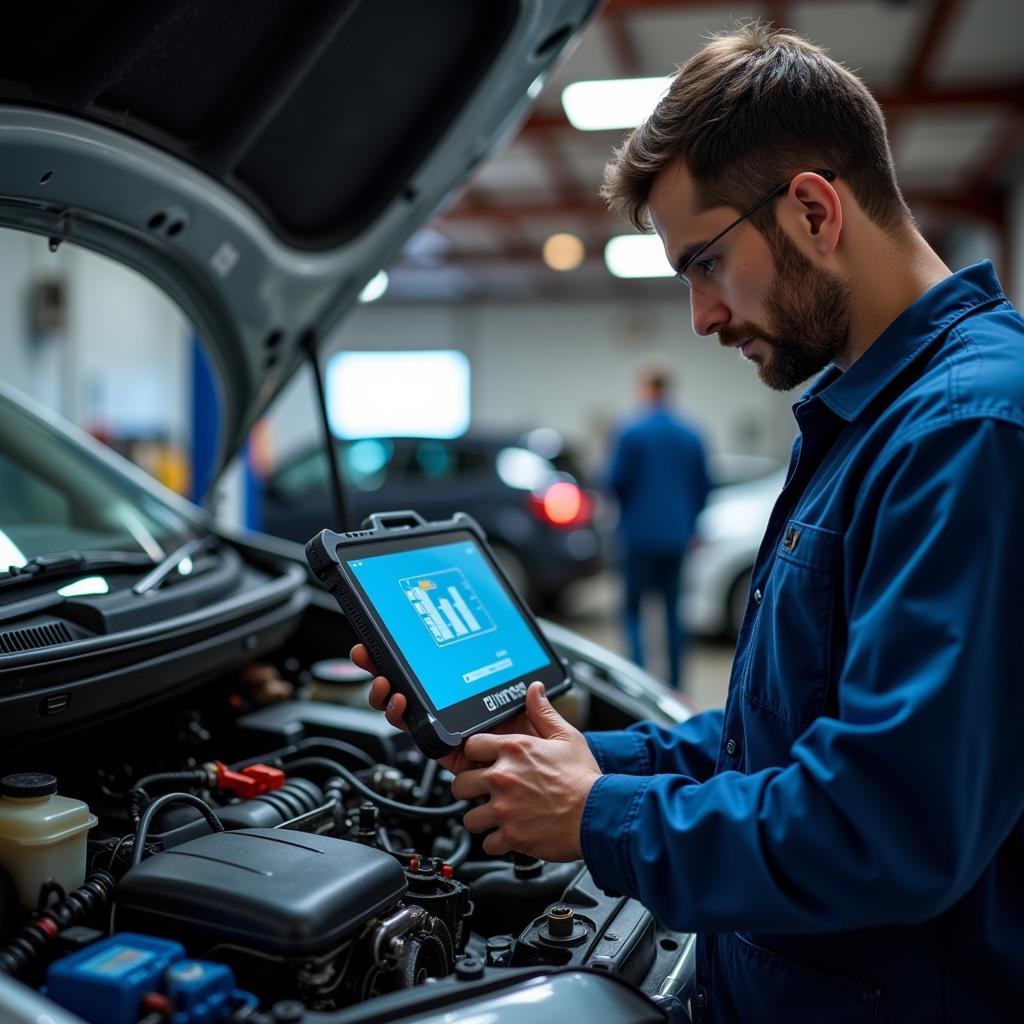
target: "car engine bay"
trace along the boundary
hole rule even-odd
[[[579,984],[580,970],[597,976],[591,983],[622,989],[613,1020],[686,1020],[683,1000],[692,962],[692,937],[665,930],[637,901],[599,890],[582,862],[563,864],[490,856],[460,822],[469,804],[452,800],[449,775],[366,705],[336,642],[326,645],[334,657],[313,665],[326,619],[335,633],[344,628],[337,614],[314,601],[303,617],[308,640],[241,662],[237,669],[185,692],[4,755],[0,799],[0,975],[15,979],[91,1024],[314,1021],[398,1021],[433,1006],[447,1009],[478,991],[477,1001],[559,974],[563,984]],[[579,682],[562,709],[582,726],[621,727],[630,722],[629,699],[594,655],[565,649]]]

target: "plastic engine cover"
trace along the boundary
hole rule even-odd
[[[147,859],[126,874],[116,890],[115,928],[153,933],[182,941],[193,952],[224,944],[282,957],[309,956],[336,946],[371,916],[394,905],[406,891],[406,874],[396,859],[381,851],[332,837],[270,829],[248,829],[207,835]]]

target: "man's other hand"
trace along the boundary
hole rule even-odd
[[[569,861],[581,858],[580,827],[584,807],[591,788],[601,772],[583,735],[561,717],[545,696],[543,684],[534,681],[528,689],[525,715],[533,733],[501,734],[485,733],[470,737],[463,746],[463,758],[477,766],[462,770],[452,785],[453,794],[459,799],[489,798],[487,802],[468,811],[463,820],[467,828],[476,834],[492,830],[483,843],[485,851],[496,856],[514,851],[551,861]]]

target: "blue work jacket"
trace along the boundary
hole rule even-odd
[[[1024,1021],[1024,322],[1005,297],[987,261],[943,280],[907,309],[845,373],[830,368],[794,407],[800,430],[787,479],[758,554],[724,710],[704,713],[673,729],[647,724],[587,737],[603,772],[586,803],[580,836],[586,862],[600,886],[637,897],[666,925],[698,933],[695,1021],[842,1024],[846,1022]]]
[[[683,554],[690,542],[697,517],[705,503],[709,489],[704,446],[698,433],[663,404],[656,404],[623,428],[614,442],[608,473],[608,485],[618,499],[620,515],[618,528],[628,550],[654,554]]]

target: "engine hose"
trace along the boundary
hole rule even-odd
[[[323,799],[323,792],[312,782],[302,777],[287,781],[281,789],[262,794],[253,798],[251,802],[265,804],[273,809],[280,817],[282,821],[292,819],[309,812],[321,806]],[[225,809],[221,808],[221,814],[225,813]]]
[[[472,837],[468,830],[463,829],[455,846],[452,852],[445,860],[452,868],[459,868],[466,860],[470,852],[472,843]]]
[[[132,853],[132,867],[137,866],[142,860],[149,829],[155,815],[168,804],[180,802],[190,804],[200,810],[214,833],[224,831],[224,826],[213,810],[201,798],[189,793],[171,793],[160,797],[147,806],[137,826]]]
[[[416,800],[416,804],[423,806],[429,798],[433,790],[439,767],[438,762],[431,758],[427,758],[419,784]]]
[[[184,786],[197,786],[209,784],[209,775],[205,769],[193,769],[149,774],[138,780],[128,794],[128,809],[131,822],[137,825],[144,807],[151,799],[147,789],[157,784],[171,784]]]
[[[431,807],[412,805],[393,800],[384,796],[368,786],[353,773],[342,765],[330,759],[321,757],[306,757],[295,761],[284,761],[284,770],[293,772],[311,768],[329,772],[342,778],[358,792],[372,802],[395,813],[413,817],[446,818],[463,814],[470,808],[467,801],[458,801],[448,805],[437,807]]]
[[[98,870],[90,875],[80,887],[68,893],[65,898],[37,914],[30,922],[23,926],[12,940],[0,950],[0,972],[16,978],[20,977],[41,960],[48,946],[60,931],[87,920],[94,912],[107,906],[116,886],[115,878],[108,871]]]
[[[286,747],[243,760],[231,765],[232,770],[238,771],[257,763],[280,759],[319,748],[346,755],[364,767],[375,768],[377,763],[371,756],[361,749],[347,742],[330,737],[308,737]]]

